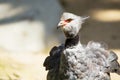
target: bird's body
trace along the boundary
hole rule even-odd
[[[59,80],[110,80],[110,76],[109,65],[107,61],[107,59],[109,55],[109,51],[105,50],[103,46],[102,48],[102,45],[96,42],[92,42],[92,41],[88,43],[86,47],[85,45],[84,47],[78,44],[79,45],[69,48],[65,49],[61,55],[60,73],[60,77],[62,76],[66,77],[66,79],[62,79],[62,78]],[[68,77],[65,76],[70,76]]]
[[[44,65],[49,71],[47,80],[110,80],[110,72],[115,72],[119,74],[120,74],[120,66],[118,62],[117,61],[118,57],[117,56],[114,52],[110,51],[106,48],[105,44],[103,44],[96,42],[91,41],[85,46],[80,43],[80,40],[78,34],[79,30],[84,19],[81,18],[81,17],[74,15],[70,13],[67,13],[68,16],[67,17],[65,12],[62,17],[63,17],[62,20],[66,22],[68,21],[68,26],[67,23],[61,22],[59,24],[61,27],[66,37],[66,40],[64,44],[59,46],[59,47],[51,49],[50,56],[45,60]],[[74,23],[75,25],[75,26],[73,25]],[[79,21],[79,25],[78,23]],[[67,32],[67,36],[66,34]],[[71,18],[68,18],[69,17]],[[76,23],[78,24],[75,24]]]

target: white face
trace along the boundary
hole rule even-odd
[[[81,25],[83,22],[82,18],[79,16],[75,15],[71,13],[63,13],[62,18],[61,16],[61,20],[58,25],[63,31],[65,33],[66,37],[70,37],[72,36],[68,36],[71,35],[73,36],[71,37],[75,37],[78,33],[81,27]],[[66,35],[66,33],[67,33],[67,34]]]

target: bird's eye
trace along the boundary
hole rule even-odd
[[[70,19],[65,20],[65,22],[69,22],[68,23],[72,21],[74,19],[68,18]]]

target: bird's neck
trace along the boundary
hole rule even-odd
[[[79,35],[74,36],[76,37],[71,38],[67,38],[65,42],[65,48],[70,48],[68,47],[76,46],[79,42]]]

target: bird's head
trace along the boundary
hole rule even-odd
[[[88,18],[89,17],[82,17],[72,14],[73,13],[64,12],[62,16],[61,17],[59,24],[58,22],[58,27],[56,28],[61,28],[63,32],[64,32],[66,37],[68,38],[75,37],[78,33],[81,28],[81,24],[85,21],[84,20]]]

